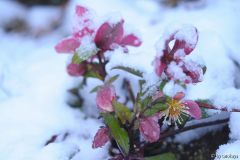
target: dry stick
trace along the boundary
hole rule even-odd
[[[159,140],[163,139],[170,136],[183,132],[194,129],[201,127],[203,127],[213,125],[224,123],[229,121],[229,118],[226,119],[220,120],[218,120],[216,121],[203,123],[190,126],[186,127],[182,128],[184,129],[178,130],[180,129],[176,130],[172,131],[173,132],[165,133],[160,135],[160,139]]]
[[[130,82],[126,79],[124,79],[125,82],[127,86],[127,88],[129,92],[131,100],[132,100],[133,104],[135,104],[135,98],[131,87]]]
[[[199,106],[200,107],[212,109],[226,111],[228,111],[227,108],[223,108],[219,109],[215,107],[212,105],[207,104],[199,102],[196,102]],[[240,112],[240,110],[236,109],[232,109],[232,110],[228,112]]]

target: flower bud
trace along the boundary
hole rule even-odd
[[[114,109],[111,104],[110,101],[116,101],[116,96],[115,87],[112,85],[105,85],[99,88],[97,93],[96,102],[98,107],[102,113],[108,113],[114,111]]]

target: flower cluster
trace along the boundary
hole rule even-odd
[[[96,16],[94,12],[87,8],[77,5],[72,24],[72,29],[73,35],[61,41],[55,46],[55,50],[59,53],[66,53],[75,54],[82,50],[80,47],[84,45],[85,48],[88,48],[92,46],[96,47],[102,58],[105,51],[109,50],[113,50],[119,47],[124,47],[124,51],[128,53],[128,49],[125,47],[128,45],[137,47],[141,45],[142,41],[141,42],[140,36],[130,31],[124,29],[124,21],[119,13],[114,16],[106,17],[101,18]],[[98,57],[94,54],[87,58],[79,64],[72,64],[72,63],[67,66],[67,70],[70,76],[80,76],[86,73],[89,60],[91,63],[93,59]]]
[[[197,64],[191,60],[187,60],[185,57],[191,53],[195,48],[198,41],[198,32],[196,28],[194,26],[190,25],[182,25],[181,27],[177,27],[170,31],[167,30],[156,44],[157,54],[154,61],[155,69],[156,74],[160,77],[161,77],[163,72],[170,78],[174,80],[184,81],[184,82],[188,84],[191,83],[197,83],[202,81],[202,68]],[[169,44],[172,40],[176,40],[172,49],[170,49]]]

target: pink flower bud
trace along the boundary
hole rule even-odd
[[[86,70],[87,72],[87,66],[85,62],[83,62],[79,64],[72,64],[72,63],[67,66],[67,71],[70,76],[77,77],[82,75],[85,74]]]
[[[116,101],[116,96],[115,87],[112,85],[105,85],[101,87],[98,90],[96,100],[97,105],[99,109],[102,113],[108,113],[114,111],[114,109],[111,104],[110,101]]]

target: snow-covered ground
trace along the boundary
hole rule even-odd
[[[89,116],[85,120],[85,114],[76,109],[72,109],[67,105],[66,100],[69,96],[66,91],[77,85],[81,78],[70,78],[66,72],[66,64],[70,57],[66,54],[57,54],[53,48],[59,40],[71,34],[71,18],[77,1],[70,1],[63,17],[61,9],[53,7],[35,7],[27,9],[11,1],[0,1],[0,107],[0,160],[31,160],[35,159],[66,160],[70,157],[74,160],[82,159],[87,160],[105,159],[109,157],[108,150],[109,144],[100,149],[93,150],[91,146],[94,135],[101,124],[99,120],[90,117],[96,115],[95,94],[88,95],[89,91],[102,82],[94,79],[90,79],[87,87],[80,91],[86,100],[84,104],[84,110]],[[153,71],[152,61],[156,55],[155,44],[170,23],[175,22],[192,24],[199,30],[199,41],[196,48],[190,55],[201,55],[204,59],[207,69],[203,82],[196,85],[187,85],[186,99],[212,99],[215,106],[240,109],[240,66],[240,55],[238,47],[240,43],[239,30],[240,2],[236,0],[203,0],[192,3],[180,3],[176,9],[164,6],[157,1],[145,0],[132,1],[122,0],[108,0],[98,1],[90,0],[77,2],[93,9],[101,16],[111,12],[120,11],[125,21],[141,31],[143,36],[143,44],[137,48],[130,48],[130,56],[112,56],[108,68],[124,60],[124,66],[130,61],[132,66],[149,73]],[[230,116],[229,128],[231,132],[229,136],[232,140],[229,144],[220,146],[216,154],[229,154],[236,155],[240,158],[239,150],[240,146],[240,113],[220,113],[209,120],[223,119]],[[37,38],[16,33],[6,33],[1,26],[16,18],[25,20],[31,28],[29,32],[33,35],[44,34]],[[199,138],[202,134],[195,133],[214,130],[222,126],[205,129],[200,129],[179,134],[175,139],[187,143],[193,139]],[[126,76],[131,78],[134,94],[138,92],[139,88],[135,81],[136,77],[126,74]],[[62,27],[52,31],[50,26],[62,18]],[[54,135],[58,135],[56,142],[45,146],[46,142]],[[111,71],[107,69],[110,75],[124,72],[116,70]],[[117,94],[122,95],[120,86],[117,90]],[[69,135],[63,140],[66,133]],[[119,83],[121,78],[114,83]]]

